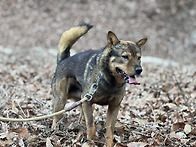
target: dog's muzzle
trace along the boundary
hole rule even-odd
[[[130,76],[128,75],[122,70],[118,68],[116,68],[117,73],[123,78],[126,83],[137,85],[139,85],[141,84],[137,82],[135,76],[135,75]],[[142,69],[138,69],[137,73],[138,72],[139,75],[142,71]]]

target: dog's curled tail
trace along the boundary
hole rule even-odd
[[[67,31],[65,31],[62,35],[58,45],[58,51],[57,60],[57,64],[66,58],[70,56],[70,50],[73,44],[82,36],[90,30],[93,26],[89,24],[81,24],[81,25],[71,28]]]

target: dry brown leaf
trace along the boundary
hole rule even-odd
[[[196,135],[196,126],[192,127],[192,129],[191,134]]]
[[[118,142],[113,146],[116,147],[126,147],[128,146]]]
[[[30,136],[30,135],[26,128],[22,127],[19,129],[19,136],[25,138],[29,138]]]
[[[16,136],[12,133],[14,132],[9,132],[11,133],[8,133],[6,137],[8,141],[9,140],[11,140]]]
[[[180,122],[184,123],[185,121],[183,116],[181,115],[183,114],[179,114],[178,112],[174,114],[172,118],[172,122],[175,123],[179,123]]]
[[[181,97],[177,97],[176,99],[175,97],[175,102],[178,106],[179,105],[182,99]]]
[[[124,133],[125,129],[124,131],[125,127],[125,124],[121,123],[122,122],[117,121],[115,125],[115,129],[120,135]]]
[[[172,130],[173,131],[177,131],[179,129],[184,129],[185,123],[183,122],[176,122],[178,123],[173,123],[171,128]]]

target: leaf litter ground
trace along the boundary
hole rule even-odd
[[[185,66],[181,65],[175,66],[163,66],[156,64],[156,60],[151,63],[143,63],[144,70],[141,76],[136,79],[142,84],[139,86],[127,85],[127,92],[121,106],[116,125],[115,134],[114,138],[116,147],[149,146],[196,146],[196,83],[196,69],[192,66]],[[9,49],[1,50],[0,59],[0,109],[0,115],[9,118],[26,118],[40,116],[52,113],[52,105],[51,101],[52,97],[50,84],[56,65],[56,57],[52,54],[50,50],[46,50],[41,48],[35,48],[28,50],[17,48],[13,50]],[[80,114],[78,109],[74,109],[69,112],[65,113],[64,117],[55,130],[50,130],[52,118],[39,121],[26,122],[22,123],[10,122],[0,122],[0,146],[46,146],[50,147],[71,146],[90,146],[86,142],[87,140],[85,132],[86,128],[78,123],[78,119]],[[90,142],[95,146],[104,146],[105,121],[107,106],[96,106],[94,112],[97,130],[97,134],[100,140],[95,142]]]

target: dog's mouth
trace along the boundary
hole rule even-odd
[[[124,71],[118,68],[116,68],[117,73],[123,78],[126,83],[137,85],[139,85],[141,84],[137,82],[135,77],[133,74],[132,76],[128,76]]]

